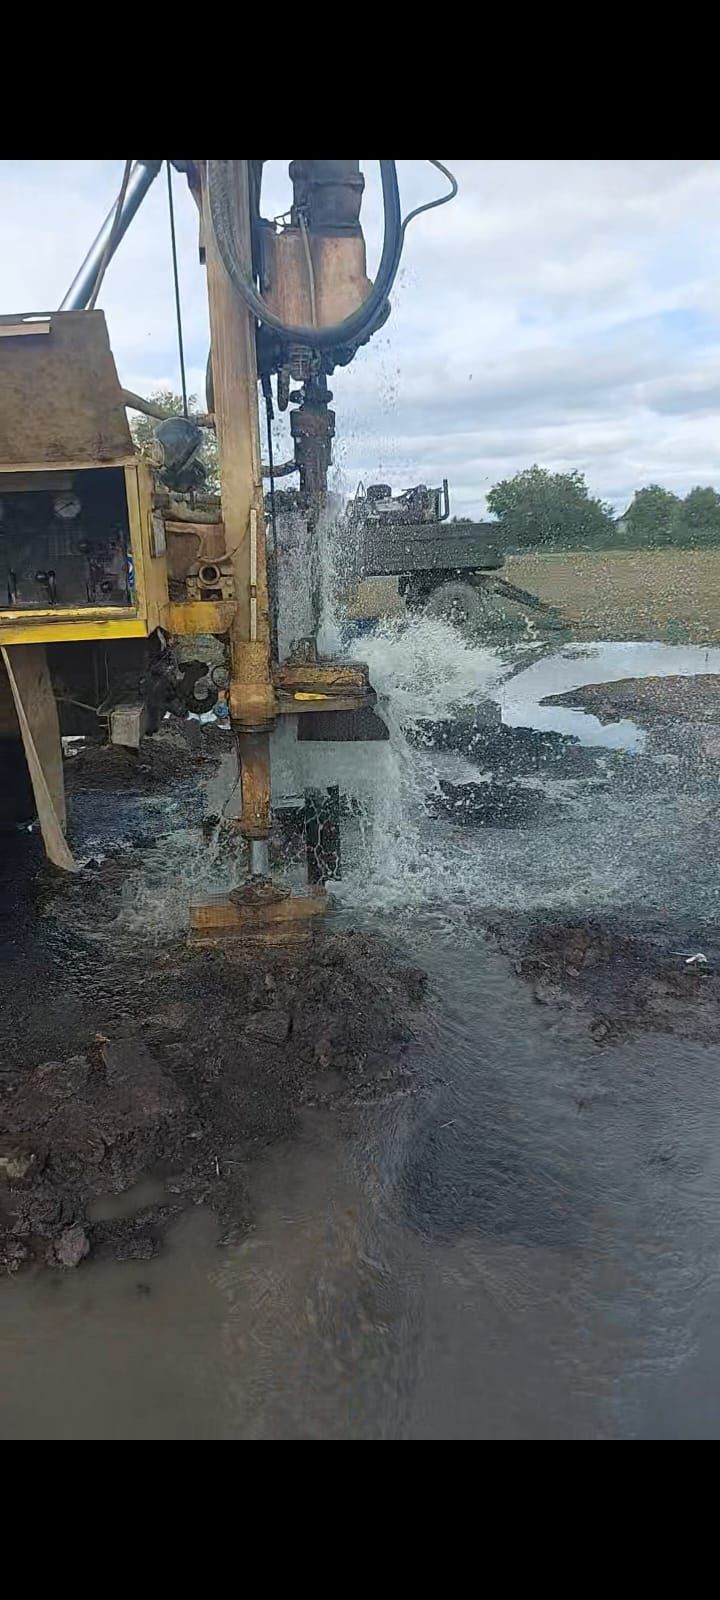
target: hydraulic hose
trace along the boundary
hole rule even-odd
[[[399,266],[403,233],[396,165],[394,160],[380,160],[380,166],[384,211],[383,249],[376,279],[370,294],[358,309],[339,323],[321,328],[313,326],[288,326],[270,309],[255,287],[249,265],[238,260],[232,222],[230,198],[231,162],[208,160],[207,171],[210,214],[219,252],[228,275],[247,306],[259,322],[273,329],[286,340],[319,350],[350,343],[366,334],[387,300]]]

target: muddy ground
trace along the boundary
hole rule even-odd
[[[540,732],[529,728],[508,726],[501,723],[499,707],[484,708],[473,718],[456,717],[432,722],[420,720],[408,734],[409,742],[418,748],[459,753],[493,776],[493,781],[507,782],[530,776],[556,776],[561,768],[563,777],[580,778],[594,775],[597,769],[598,751],[582,746],[577,738],[554,732]],[[497,714],[490,718],[488,709]],[[561,696],[557,703],[565,703]]]
[[[211,772],[218,764],[218,739],[229,742],[230,735],[220,735],[216,728],[189,719],[181,724],[176,723],[156,736],[143,739],[139,750],[105,743],[99,738],[87,742],[67,758],[65,764],[66,790],[70,799],[74,793],[96,791],[142,794],[161,793],[173,784],[188,779],[201,780],[204,772]]]
[[[531,986],[534,999],[542,1007],[572,1012],[600,1048],[626,1037],[649,1032],[674,1035],[679,1038],[715,1044],[720,1042],[720,949],[717,929],[691,929],[669,918],[644,929],[629,930],[618,918],[575,917],[571,919],[541,915],[518,916],[485,921],[485,930],[512,963],[516,973]]]
[[[628,718],[645,728],[667,721],[682,723],[720,723],[720,677],[715,674],[704,674],[695,677],[679,676],[622,680],[603,684],[586,685],[575,690],[547,698],[541,703],[548,705],[579,707],[594,714],[603,725]]]
[[[12,1036],[6,1039],[0,1086],[0,1259],[10,1268],[30,1259],[74,1267],[90,1252],[144,1258],[155,1253],[167,1222],[187,1204],[204,1202],[219,1214],[226,1231],[249,1226],[246,1172],[254,1152],[291,1133],[300,1107],[321,1104],[340,1109],[348,1102],[401,1092],[405,1079],[403,1055],[424,990],[423,974],[393,958],[383,942],[356,933],[319,933],[292,947],[195,949],[178,939],[158,951],[117,957],[67,951],[49,981],[40,1006],[15,1003]],[[148,1175],[165,1180],[158,1200],[133,1215],[93,1221],[97,1198],[123,1194]],[[106,906],[113,863],[90,872],[85,892],[92,895],[103,875]],[[63,983],[71,990],[64,1002],[57,988]]]
[[[143,865],[145,840],[108,847],[75,875],[59,874],[43,862],[39,839],[23,834],[0,839],[0,942],[3,994],[0,1028],[0,1261],[11,1270],[28,1261],[76,1267],[89,1253],[144,1258],[156,1252],[168,1221],[190,1203],[204,1202],[219,1215],[226,1232],[249,1226],[246,1174],[254,1153],[289,1135],[303,1106],[322,1105],[342,1111],[348,1104],[405,1092],[405,1049],[423,1002],[424,975],[391,952],[382,939],[323,928],[285,945],[190,947],[185,935],[156,943],[122,934],[118,918],[123,894]],[[227,736],[187,723],[182,730],[145,740],[139,752],[92,746],[67,761],[70,805],[85,793],[162,795],[183,784],[196,794],[227,748]],[[150,1176],[155,1182],[152,1203],[133,1208],[132,1187]],[[114,1208],[106,1199],[130,1192],[130,1203]]]
[[[457,753],[478,768],[483,781],[456,783],[442,779],[426,801],[429,813],[463,827],[512,828],[550,824],[562,816],[562,808],[553,804],[542,787],[528,788],[524,780],[592,778],[595,782],[608,781],[608,770],[614,759],[610,753],[584,748],[576,737],[501,724],[499,707],[486,705],[474,717],[449,719],[432,722],[419,721],[410,732],[409,740],[416,748]]]
[[[76,1267],[88,1254],[144,1258],[158,1250],[168,1221],[190,1204],[204,1202],[220,1216],[226,1234],[251,1226],[247,1174],[254,1155],[291,1134],[303,1107],[319,1104],[341,1113],[356,1103],[414,1091],[405,1052],[426,1008],[424,974],[379,937],[324,927],[295,945],[270,947],[189,947],[184,936],[151,943],[111,937],[124,886],[143,862],[143,844],[108,847],[74,878],[56,874],[43,863],[38,839],[25,837],[12,851],[5,839],[0,861],[0,935],[3,993],[0,1033],[0,1261],[10,1271],[31,1260],[57,1267]],[[720,1042],[720,945],[713,930],[689,929],[670,917],[651,927],[641,921],[484,912],[477,920],[542,1006],[571,1014],[601,1051],[620,1038],[651,1031],[712,1043]],[[182,736],[149,738],[137,754],[96,749],[68,761],[70,800],[87,792],[162,794],[174,783],[194,789],[228,747],[220,736],[193,725]],[[559,760],[556,736],[510,737],[503,742],[533,770]],[[501,731],[473,727],[464,734],[480,765],[497,752]],[[150,1176],[154,1194],[134,1207],[131,1191]],[[129,1193],[130,1201],[113,1209],[106,1198]],[[89,936],[101,923],[106,932],[100,941]]]

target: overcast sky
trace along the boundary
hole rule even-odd
[[[389,481],[397,488],[449,477],[454,511],[483,515],[485,494],[496,480],[536,461],[553,469],[580,468],[592,489],[621,509],[641,484],[656,481],[678,491],[720,480],[720,161],[447,161],[460,182],[458,199],[410,224],[389,323],[348,369],[331,379],[337,416],[336,462],[349,493],[359,479]],[[57,306],[118,189],[123,162],[1,161],[0,166],[0,311],[44,310]],[[179,385],[167,218],[165,175],[157,179],[108,272],[101,298],[121,381],[139,392]],[[175,190],[188,365],[192,389],[200,395],[208,340],[204,275],[197,262],[197,212],[178,175]],[[437,193],[445,180],[425,162],[399,162],[404,210]],[[364,209],[371,273],[378,260],[380,213],[376,163],[368,161]],[[286,162],[268,163],[265,213],[277,214],[290,202]]]

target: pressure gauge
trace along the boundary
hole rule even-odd
[[[69,492],[60,492],[55,495],[53,505],[55,515],[63,521],[72,521],[80,514],[81,504],[77,496]]]

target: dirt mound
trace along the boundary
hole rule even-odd
[[[511,957],[516,972],[532,985],[535,999],[541,1005],[570,1007],[586,1016],[589,1033],[598,1045],[609,1043],[637,1030],[667,1033],[707,1043],[720,1043],[720,968],[716,959],[703,953],[702,946],[682,949],[683,936],[669,931],[660,939],[656,936],[628,936],[610,924],[594,921],[516,920],[491,924],[488,930],[503,951]]]
[[[73,756],[65,762],[66,785],[70,794],[80,790],[116,791],[122,794],[157,792],[190,778],[197,778],[200,769],[216,764],[226,747],[227,736],[196,722],[175,722],[144,740],[137,750],[107,743],[89,741]]]
[[[26,1063],[5,1074],[0,1091],[0,1257],[11,1270],[28,1258],[68,1267],[99,1251],[142,1258],[155,1252],[167,1220],[190,1201],[210,1204],[230,1229],[247,1226],[249,1215],[244,1170],[255,1149],[290,1134],[300,1105],[337,1105],[401,1089],[406,1077],[401,1058],[424,987],[423,974],[398,962],[382,941],[355,933],[319,933],[305,945],[258,952],[239,949],[196,951],[178,945],[150,959],[120,962],[89,975],[85,994],[78,993],[74,1049],[61,1060],[37,1060],[39,1021],[27,1043]],[[164,1178],[163,1199],[133,1216],[102,1222],[90,1220],[97,1197],[124,1193],[149,1173]],[[96,1027],[90,1033],[87,1018],[91,1006]]]

